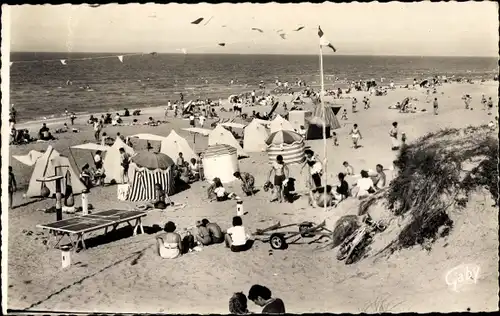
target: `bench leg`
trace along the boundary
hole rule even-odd
[[[79,244],[81,243],[82,247],[82,250],[85,250],[86,248],[86,246],[84,240],[84,235],[83,233],[79,233],[74,247],[75,251],[77,249]]]

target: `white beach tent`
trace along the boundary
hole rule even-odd
[[[295,130],[292,124],[278,114],[275,119],[271,121],[269,128],[270,128],[270,132],[271,134],[281,130],[290,131],[295,131]]]
[[[166,137],[153,134],[143,133],[139,133],[141,134],[132,135],[128,137],[127,136],[127,140],[131,138],[135,138],[147,140],[156,141],[160,141],[160,142],[165,139],[165,138]]]
[[[308,119],[312,117],[312,113],[309,111],[305,111],[299,110],[301,111],[290,111],[288,114],[288,120],[291,124],[294,127],[295,131],[300,131],[300,126],[304,126],[304,128],[307,128],[308,123]]]
[[[118,137],[113,145],[107,149],[105,157],[103,163],[104,172],[106,176],[104,181],[107,183],[121,183],[121,173],[120,154],[119,149],[124,147],[125,152],[131,156],[134,154],[134,150],[129,146],[127,145]]]
[[[236,148],[230,146],[226,144],[216,144],[208,147],[203,156],[204,177],[210,182],[216,177],[220,179],[222,183],[228,183],[237,179],[233,176],[234,172],[239,171],[238,157]]]
[[[232,134],[232,133],[219,124],[209,135],[208,146],[220,144],[225,144],[235,148],[239,157],[249,157],[246,153]]]
[[[162,140],[160,150],[161,153],[165,154],[173,159],[177,158],[179,153],[182,152],[183,156],[186,161],[190,161],[191,158],[197,159],[197,156],[194,151],[190,146],[187,140],[182,137],[172,130],[168,136]]]
[[[13,159],[14,158],[24,164],[29,166],[33,166],[40,157],[43,156],[43,153],[35,150],[32,150],[26,155],[19,156],[13,155]]]
[[[46,177],[61,175],[65,178],[62,182],[61,188],[61,192],[64,196],[67,186],[71,185],[73,194],[77,194],[82,193],[85,188],[84,184],[80,180],[78,173],[75,171],[68,158],[60,155],[52,146],[49,146],[43,155],[37,159],[31,177],[26,195],[28,197],[38,197],[42,196],[42,189],[44,186],[48,188],[51,196],[56,193],[56,185],[54,181],[42,183],[42,182],[36,180]]]
[[[268,137],[268,133],[265,127],[259,123],[255,118],[250,124],[245,127],[244,132],[244,136],[243,145],[245,151],[250,152],[265,152],[267,148],[266,141]]]

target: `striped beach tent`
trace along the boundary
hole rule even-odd
[[[205,178],[210,182],[216,177],[220,179],[222,183],[228,183],[237,179],[233,176],[234,172],[239,171],[239,167],[237,149],[226,144],[217,144],[209,146],[203,155],[203,165]]]
[[[305,158],[305,144],[303,138],[298,134],[291,131],[281,130],[271,134],[266,141],[267,147],[267,151],[270,164],[275,161],[277,156],[279,155],[283,156],[284,162],[288,164],[298,163],[302,163]]]
[[[174,168],[174,161],[166,155],[161,153],[145,152],[141,152],[132,158],[129,168],[129,188],[127,196],[127,200],[132,201],[153,201],[156,197],[155,184],[160,184],[167,195],[171,195],[175,193]]]

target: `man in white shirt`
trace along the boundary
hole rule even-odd
[[[195,127],[195,116],[192,114],[191,113],[189,117],[190,125],[191,127]]]

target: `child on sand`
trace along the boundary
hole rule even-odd
[[[332,132],[332,137],[334,144],[334,146],[339,146],[338,139],[336,132]]]
[[[345,173],[346,175],[350,175],[350,176],[354,175],[354,170],[352,166],[346,161],[345,162],[344,160],[343,165],[345,169]]]
[[[361,138],[362,140],[362,136],[358,128],[358,125],[354,123],[353,128],[350,132],[351,137],[353,142],[353,146],[356,150],[359,147],[358,142]]]
[[[254,193],[254,185],[255,181],[254,176],[246,172],[241,172],[241,173],[237,171],[233,175],[234,177],[238,179],[242,182],[241,186],[244,193],[248,196],[252,196]]]
[[[345,108],[342,113],[341,120],[348,120],[347,114],[347,110]]]
[[[352,113],[355,113],[356,111],[357,102],[358,102],[356,98],[353,98],[352,103]]]
[[[251,237],[250,236],[243,225],[241,217],[235,216],[232,221],[232,227],[227,230],[225,237],[225,241],[226,247],[231,249],[232,252],[240,252],[245,251],[250,249],[252,245]]]

